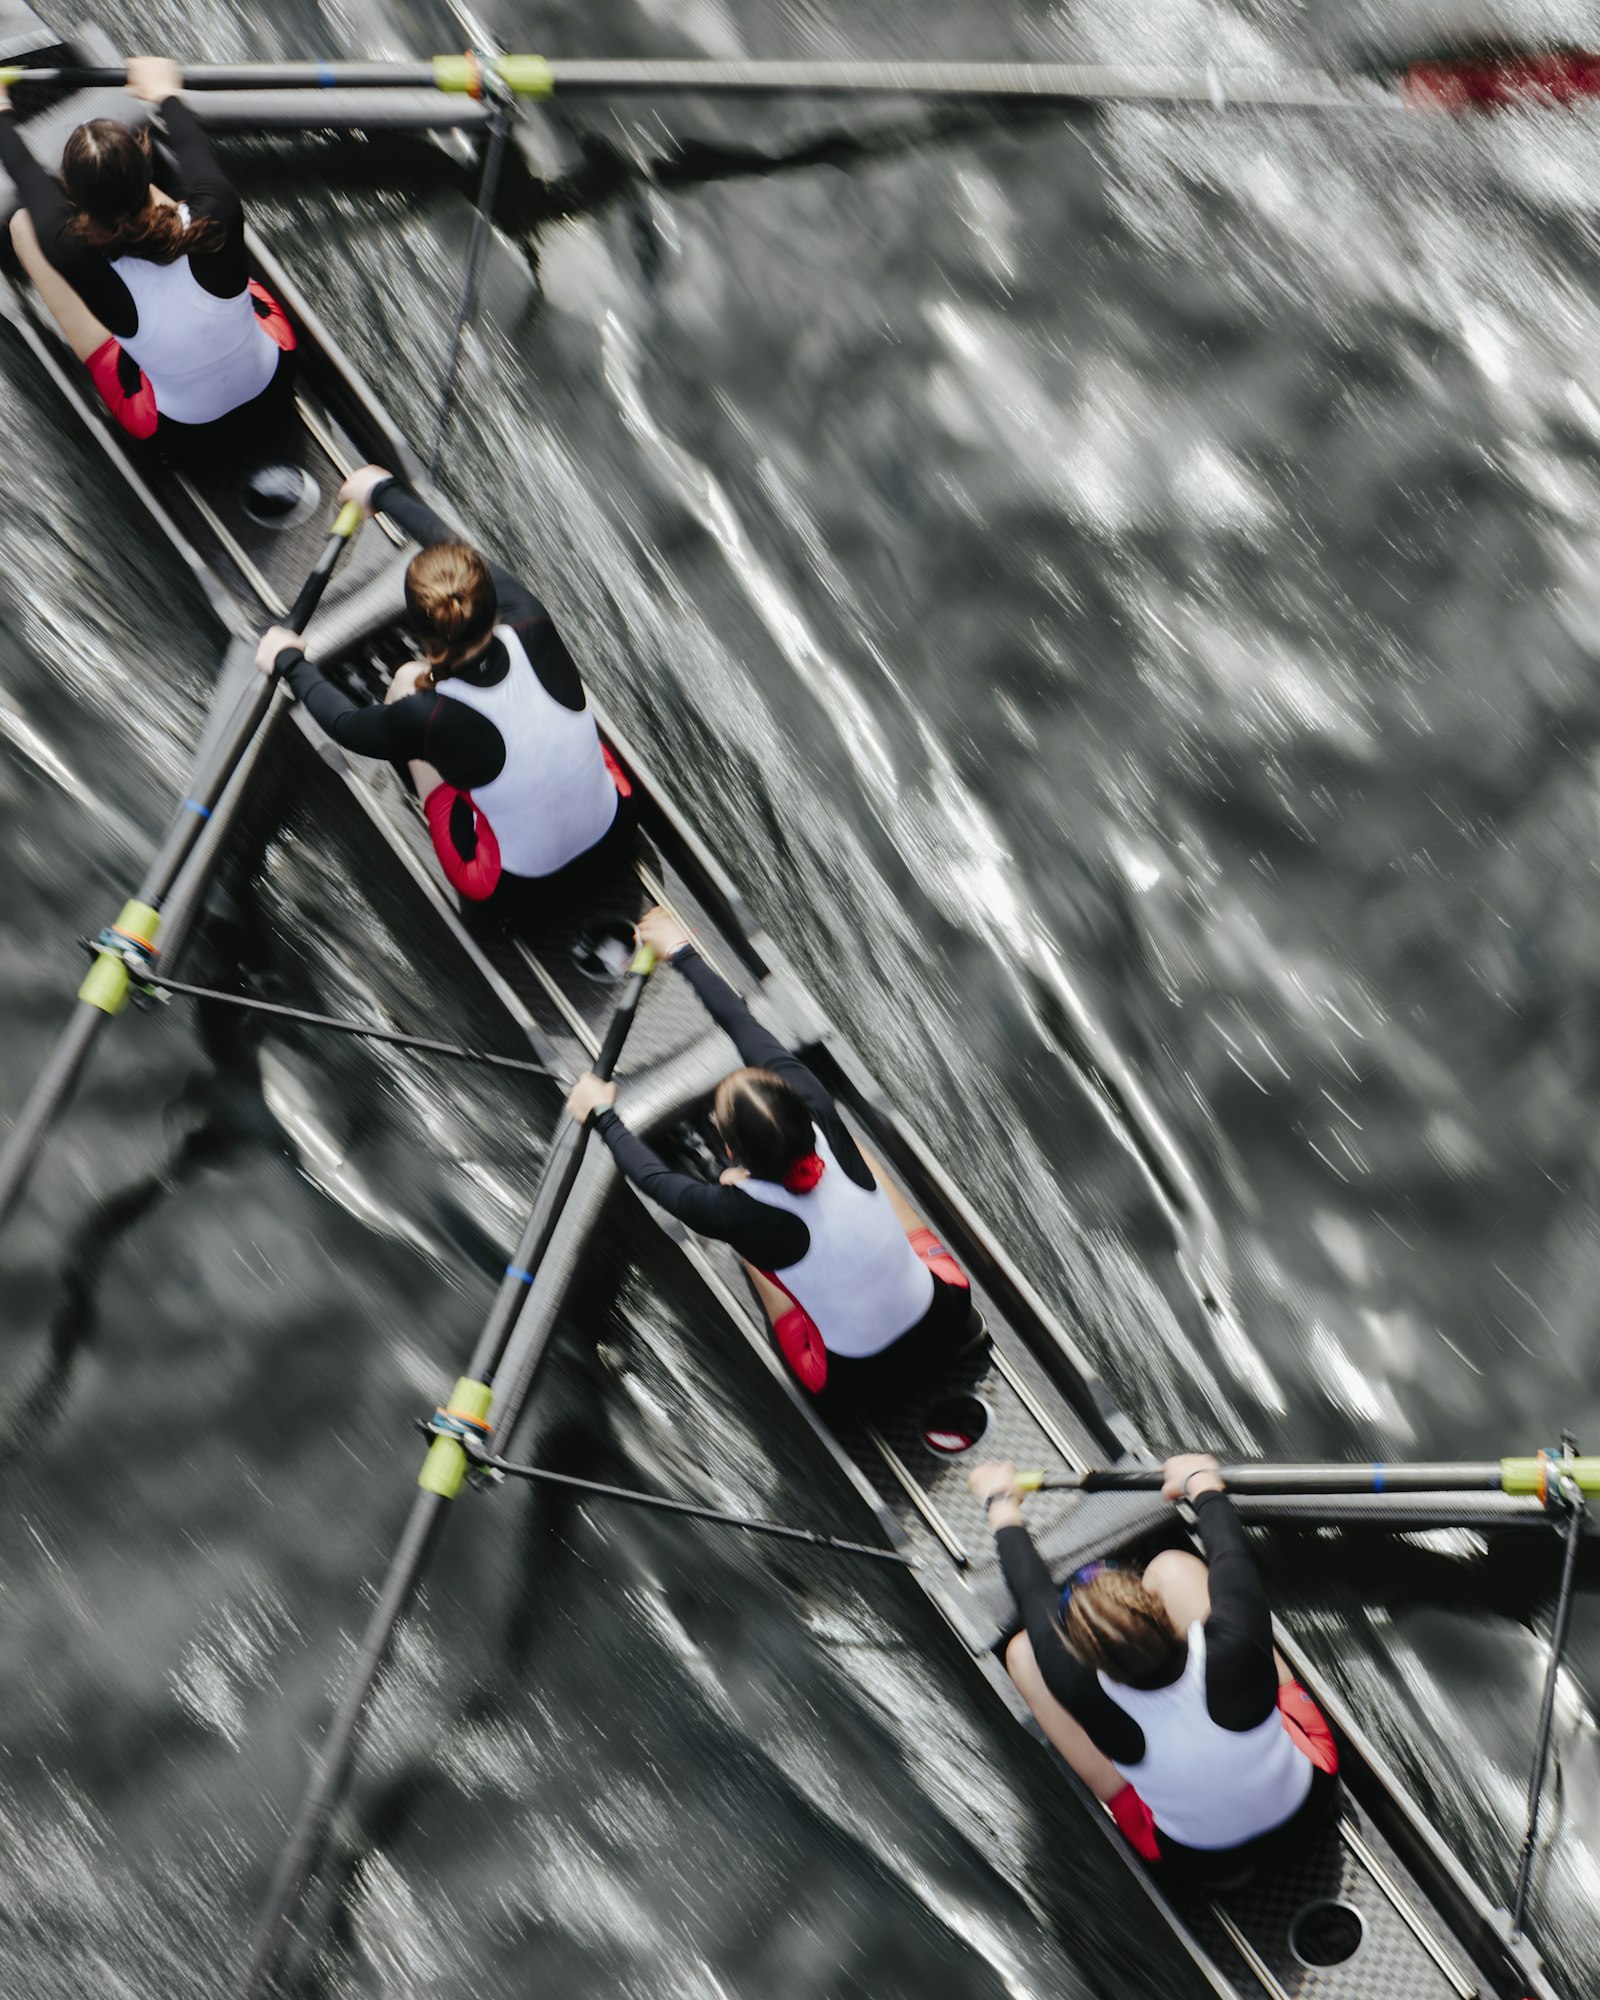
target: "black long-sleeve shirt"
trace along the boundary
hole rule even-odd
[[[138,312],[133,296],[106,256],[83,241],[69,228],[77,212],[61,185],[32,155],[12,115],[0,112],[0,159],[29,215],[43,254],[112,335],[127,340],[139,332]],[[206,133],[181,97],[166,98],[159,108],[177,168],[176,184],[164,191],[187,203],[192,219],[216,222],[221,240],[214,249],[189,255],[189,268],[200,287],[218,300],[235,298],[247,288],[249,272],[243,205],[214,154]]]
[[[1269,1605],[1237,1514],[1224,1493],[1208,1492],[1195,1496],[1194,1509],[1209,1570],[1211,1608],[1205,1623],[1206,1707],[1213,1720],[1224,1729],[1243,1733],[1265,1722],[1277,1706],[1278,1685]],[[1136,1765],[1146,1754],[1142,1730],[1102,1687],[1096,1673],[1068,1650],[1059,1617],[1059,1590],[1024,1526],[1000,1528],[996,1541],[1005,1577],[1014,1595],[1047,1689],[1084,1728],[1097,1748],[1122,1767]],[[1165,1685],[1177,1680],[1185,1669],[1186,1658]]]
[[[762,1202],[737,1187],[708,1183],[669,1168],[646,1142],[630,1130],[613,1108],[599,1112],[594,1123],[627,1177],[651,1199],[701,1235],[730,1244],[741,1258],[763,1271],[777,1271],[799,1262],[810,1247],[810,1231],[799,1216]],[[731,1037],[744,1063],[769,1069],[789,1083],[801,1096],[843,1173],[865,1190],[877,1183],[826,1090],[810,1070],[755,1019],[732,988],[690,947],[669,962],[687,979],[715,1021]]]
[[[490,783],[505,766],[505,742],[496,725],[468,704],[437,691],[409,695],[389,704],[358,702],[333,683],[298,649],[285,649],[277,663],[291,690],[333,740],[355,754],[399,762],[422,760],[434,766],[446,783],[463,792]],[[489,564],[498,602],[498,622],[513,628],[543,689],[566,709],[581,711],[588,700],[579,672],[542,602],[522,583],[498,565]],[[459,539],[455,530],[397,478],[376,487],[371,503],[423,546]],[[504,644],[496,637],[483,654],[452,676],[477,686],[493,686],[503,679],[510,665]]]

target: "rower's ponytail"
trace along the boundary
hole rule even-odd
[[[186,223],[177,205],[152,199],[151,148],[148,128],[134,128],[112,119],[95,119],[79,126],[70,134],[62,154],[61,183],[76,211],[68,227],[71,234],[108,260],[130,255],[158,265],[168,265],[191,254],[206,254],[222,248],[225,233],[216,219],[204,218]]]
[[[465,544],[445,542],[420,551],[408,565],[405,583],[406,603],[420,648],[431,671],[418,685],[429,688],[479,651],[493,630],[499,611],[494,583],[484,557]]]
[[[805,1102],[791,1084],[768,1069],[751,1067],[734,1072],[719,1085],[713,1105],[716,1126],[736,1161],[758,1179],[780,1183],[796,1194],[809,1192],[821,1177],[824,1163],[816,1152],[816,1129]]]
[[[1063,1627],[1068,1646],[1082,1663],[1116,1682],[1135,1687],[1164,1685],[1184,1648],[1184,1638],[1176,1632],[1164,1606],[1137,1575],[1127,1571],[1105,1570],[1088,1582],[1073,1589],[1065,1609]]]

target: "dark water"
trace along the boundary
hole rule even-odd
[[[1488,1455],[1600,1430],[1595,1364],[1600,592],[1599,123],[1540,115],[1470,125],[1126,113],[1108,118],[687,106],[523,123],[551,186],[511,185],[448,481],[500,552],[537,578],[595,686],[664,770],[769,926],[1050,1298],[1078,1305],[1100,1363],[1155,1440],[1294,1454]],[[173,1011],[119,1026],[0,1251],[5,1296],[0,1957],[8,1991],[143,2000],[214,1993],[242,1941],[362,1604],[409,1502],[413,1420],[466,1352],[557,1112],[555,1098]],[[635,1518],[504,1495],[459,1523],[369,1735],[306,1995],[1168,1995],[1187,1980],[1036,1757],[896,1581]],[[105,921],[179,779],[220,643],[193,591],[114,495],[42,383],[10,348],[0,767],[7,830],[4,1109],[20,1100],[77,976],[71,938]],[[1444,1543],[1294,1547],[1273,1560],[1283,1607],[1497,1898],[1509,1894],[1555,1554]],[[658,1246],[619,1209],[526,1437],[551,1462],[828,1525],[855,1519]],[[704,5],[497,14],[504,42],[562,53],[908,52],[1244,60],[1344,53],[1448,13],[1323,8],[1313,48],[1295,10],[1176,1],[1096,10]],[[430,147],[297,143],[232,148],[262,223],[425,440],[473,176]],[[317,820],[287,791],[268,804],[195,962],[265,970],[286,994],[488,1036],[467,982],[426,960],[405,902],[364,895],[381,861],[356,825]],[[1592,1701],[1600,1654],[1591,1578],[1576,1615],[1536,1928],[1566,1989],[1596,1990],[1600,1782]],[[443,15],[142,9],[138,37],[210,56],[457,46]],[[1500,25],[1584,25],[1530,6]]]

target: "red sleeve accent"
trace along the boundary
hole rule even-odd
[[[470,795],[442,783],[427,796],[424,806],[436,854],[449,884],[470,901],[483,901],[493,893],[502,873],[498,843],[489,821],[479,812]],[[471,811],[476,838],[476,851],[470,859],[462,855],[450,832],[451,815],[460,801]]]
[[[1151,1809],[1131,1784],[1127,1784],[1109,1801],[1108,1811],[1133,1850],[1146,1862],[1158,1862],[1162,1859],[1156,1827]]]
[[[970,1290],[970,1280],[951,1254],[937,1239],[931,1229],[924,1225],[908,1234],[911,1247],[919,1258],[940,1280],[959,1289]]]
[[[1297,1681],[1279,1684],[1278,1707],[1281,1720],[1297,1747],[1318,1769],[1330,1774],[1338,1774],[1339,1756],[1337,1743],[1326,1720],[1307,1691]]]
[[[252,278],[247,285],[256,316],[274,344],[284,351],[294,351],[297,346],[297,335],[282,306],[259,280]]]
[[[827,1372],[827,1351],[817,1328],[801,1307],[793,1305],[777,1320],[773,1329],[777,1345],[790,1370],[806,1390],[815,1396],[825,1387]]]
[[[147,377],[132,362],[114,338],[109,338],[88,357],[86,365],[95,387],[118,426],[126,433],[138,439],[149,439],[158,427],[158,412],[154,391]]]
[[[602,741],[601,745],[603,760],[617,792],[621,798],[631,797],[633,792],[632,782],[625,772],[609,746]]]

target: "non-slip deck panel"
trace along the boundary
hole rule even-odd
[[[1218,1964],[1252,1993],[1298,2000],[1374,2000],[1374,1996],[1403,1995],[1405,2000],[1463,2000],[1482,1991],[1481,1984],[1455,1953],[1424,1943],[1417,1918],[1399,1887],[1402,1870],[1362,1815],[1352,1810],[1244,1888],[1210,1898],[1179,1896],[1174,1901]],[[1332,1903],[1359,1912],[1359,1941],[1351,1957],[1331,1965],[1308,1965],[1296,1950],[1297,1940],[1306,1949],[1320,1928],[1337,1926],[1340,1914],[1317,1907]]]

